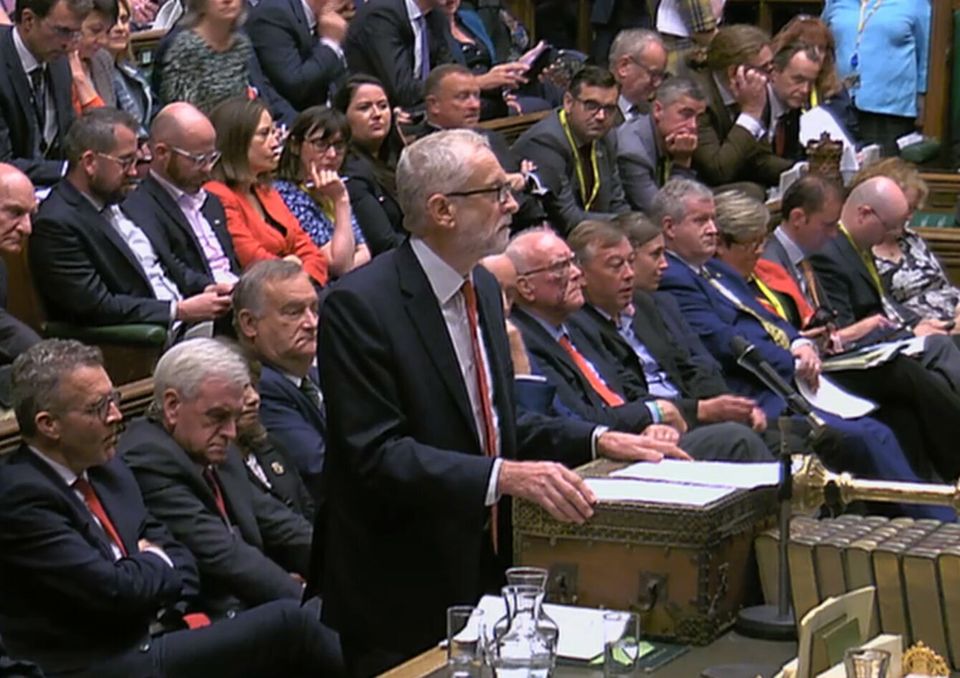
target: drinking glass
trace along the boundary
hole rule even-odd
[[[604,677],[629,675],[635,671],[639,652],[639,621],[636,613],[623,611],[607,611],[603,617],[604,645]]]
[[[844,665],[847,678],[887,678],[891,654],[887,651],[876,649],[851,648],[845,651],[844,660]]]
[[[480,678],[484,659],[484,640],[485,636],[483,610],[475,606],[451,606],[447,610],[447,675],[451,678]]]

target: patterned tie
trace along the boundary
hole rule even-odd
[[[424,81],[430,72],[430,61],[429,34],[425,15],[421,14],[415,20],[420,30],[421,39],[420,50],[420,69],[419,78]]]
[[[462,292],[464,297],[470,331],[474,366],[482,413],[484,431],[483,440],[483,447],[485,455],[491,457],[497,457],[496,440],[496,434],[490,388],[487,379],[487,374],[479,341],[478,326],[478,311],[476,293],[471,281],[467,280],[463,283]],[[497,504],[491,506],[491,536],[494,552],[498,554]]]
[[[607,385],[582,354],[573,346],[568,337],[565,335],[559,338],[559,343],[574,361],[581,374],[585,377],[592,388],[608,406],[613,407],[623,405],[625,401],[621,396],[611,389]]]
[[[774,151],[777,156],[784,157],[786,149],[787,135],[786,124],[786,115],[784,115],[778,118],[774,134]]]
[[[204,479],[210,488],[213,494],[218,511],[225,523],[229,526],[230,522],[226,508],[221,486],[215,470],[213,466],[209,465],[203,468],[202,474]]]
[[[322,395],[318,386],[308,376],[304,376],[300,384],[300,390],[310,399],[311,403],[315,404],[319,410],[322,406]]]
[[[45,69],[42,65],[38,65],[28,73],[32,90],[32,101],[39,131],[40,145],[41,152],[45,152],[46,143],[45,136],[46,106],[45,75]]]
[[[73,488],[79,491],[83,497],[85,503],[90,511],[97,519],[106,534],[118,548],[123,557],[127,556],[127,550],[114,525],[106,512],[95,491],[91,484],[85,478],[79,477],[73,482]]]
[[[800,263],[800,268],[806,288],[807,295],[813,302],[815,308],[820,307],[819,295],[817,289],[815,274],[812,266],[808,259],[803,259]]]

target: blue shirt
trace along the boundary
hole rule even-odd
[[[284,180],[277,180],[274,185],[287,207],[300,223],[301,227],[318,247],[322,247],[330,241],[333,235],[334,223],[317,202],[307,193],[291,182]],[[365,242],[354,215],[351,211],[351,224],[356,246]]]
[[[931,25],[931,9],[929,0],[882,0],[878,10],[867,20],[862,34],[858,57],[860,81],[859,86],[850,90],[857,109],[869,112],[914,118],[918,113],[916,99],[918,93],[926,93]],[[841,80],[853,75],[851,60],[856,46],[861,9],[861,0],[826,0],[822,17],[832,31],[837,44],[837,66]],[[868,16],[876,5],[877,0],[868,0],[864,16]]]
[[[636,334],[633,325],[633,314],[624,309],[619,316],[618,329],[619,333],[634,351],[642,366],[649,393],[656,398],[671,399],[676,399],[680,397],[680,393],[669,377]]]

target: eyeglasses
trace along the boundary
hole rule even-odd
[[[322,155],[327,153],[331,149],[333,149],[336,155],[342,155],[346,150],[347,146],[347,142],[340,140],[332,142],[324,140],[323,138],[313,138],[305,140],[311,144],[317,153]]]
[[[216,164],[222,156],[221,151],[213,151],[201,154],[195,154],[174,146],[169,147],[175,153],[189,160],[199,166],[211,166]]]
[[[653,84],[658,84],[663,82],[670,74],[664,70],[653,69],[644,64],[635,56],[631,56],[630,59],[633,63],[644,71],[648,76]]]
[[[456,191],[443,194],[448,197],[468,197],[470,196],[496,192],[496,196],[497,202],[501,205],[507,204],[512,197],[513,193],[510,184],[503,183],[492,186],[463,191]]]
[[[518,272],[518,276],[524,277],[528,277],[536,274],[545,272],[556,275],[561,275],[569,273],[575,262],[575,257],[571,256],[567,258],[544,266],[535,268],[522,272]]]
[[[138,159],[136,155],[126,158],[120,158],[106,153],[96,152],[96,155],[112,161],[118,164],[122,171],[127,172],[136,166]]]
[[[581,104],[587,114],[591,116],[595,116],[602,111],[606,117],[610,117],[616,114],[619,107],[618,104],[611,104],[605,105],[594,100],[586,99],[586,100],[577,98],[576,100]]]
[[[110,393],[102,397],[92,404],[80,410],[82,414],[90,416],[97,416],[102,422],[106,422],[110,414],[112,407],[116,407],[119,411],[121,400],[121,396],[118,390],[112,390]]]
[[[60,38],[72,41],[78,40],[82,35],[82,30],[76,30],[63,26],[54,25],[47,23],[46,25]]]

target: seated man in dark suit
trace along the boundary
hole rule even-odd
[[[815,84],[822,65],[822,56],[815,48],[805,44],[794,42],[784,46],[773,56],[773,67],[769,76],[768,89],[768,105],[763,119],[768,132],[768,140],[776,156],[796,162],[805,158],[804,146],[800,143],[800,117],[803,107],[808,104],[811,90]]]
[[[670,79],[658,88],[651,112],[619,126],[616,131],[618,151],[617,161],[626,199],[634,209],[646,212],[658,190],[672,177],[696,178],[692,167],[692,159],[698,143],[697,122],[706,109],[704,94],[693,80],[679,77]]]
[[[395,107],[414,108],[423,104],[423,83],[433,67],[454,61],[448,41],[452,40],[446,15],[439,10],[442,0],[368,0],[358,10],[348,29],[344,47],[350,73],[376,76],[383,84],[390,101]]]
[[[154,399],[145,418],[134,420],[120,438],[117,449],[135,475],[149,513],[165,524],[174,537],[189,549],[197,561],[201,582],[199,607],[212,616],[220,617],[270,601],[284,599],[299,601],[308,567],[313,526],[281,502],[251,486],[234,440],[243,406],[244,392],[251,379],[244,360],[236,351],[214,339],[202,338],[182,342],[163,354],[154,372]]]
[[[190,270],[231,287],[239,278],[240,267],[226,223],[224,209],[218,198],[203,190],[203,184],[210,180],[212,168],[221,157],[216,148],[216,133],[208,118],[188,102],[177,102],[164,107],[153,120],[150,132],[150,147],[152,158],[149,174],[123,202],[123,210],[154,240],[161,240]]]
[[[212,320],[226,313],[230,306],[229,291],[209,278],[186,267],[161,241],[150,239],[149,233],[134,223],[118,204],[134,185],[138,161],[137,122],[131,115],[114,109],[102,108],[89,112],[73,124],[65,142],[70,169],[41,206],[36,219],[29,252],[32,273],[49,315],[54,319],[92,326],[128,323],[151,323],[171,327],[174,337],[185,324]]]
[[[235,327],[242,346],[263,365],[259,389],[261,397],[261,419],[267,430],[292,457],[303,480],[318,504],[322,503],[321,476],[324,467],[327,428],[323,395],[318,385],[316,372],[318,304],[316,291],[308,276],[297,263],[283,260],[260,261],[245,272],[233,293]]]
[[[118,396],[103,367],[100,351],[69,340],[47,340],[32,347],[16,360],[14,370],[14,405],[24,442],[0,467],[0,633],[11,655],[36,662],[47,675],[64,674],[104,678],[163,675],[199,678],[214,675],[273,676],[336,673],[340,668],[338,651],[314,613],[291,600],[268,603],[202,629],[188,630],[183,614],[199,589],[194,558],[147,511],[132,472],[115,455],[121,415]]]
[[[63,141],[74,116],[71,100],[72,78],[66,54],[73,49],[84,18],[93,6],[91,0],[20,0],[14,14],[15,27],[0,27],[0,67],[5,75],[0,80],[0,161],[12,163],[27,174],[37,186],[51,186],[63,176],[65,170]]]
[[[738,363],[733,338],[741,337],[753,345],[756,355],[765,361],[788,383],[803,380],[813,389],[817,389],[820,378],[820,358],[813,343],[784,321],[761,306],[740,274],[722,262],[715,260],[717,228],[714,222],[716,211],[713,195],[709,188],[690,180],[674,179],[661,190],[654,202],[652,218],[663,226],[669,264],[663,274],[661,289],[673,295],[690,325],[700,336],[704,344],[720,363],[730,387],[738,394],[757,400],[769,421],[779,417],[785,410],[784,400]],[[817,449],[827,466],[868,478],[918,480],[895,436],[888,427],[869,417],[844,419],[820,410],[815,410],[837,436],[836,443]],[[898,507],[896,509],[913,515],[953,519],[953,512],[916,506]]]
[[[36,200],[32,183],[22,172],[12,165],[0,163],[0,253],[18,256],[31,232],[31,218],[36,209]],[[5,264],[0,257],[0,366],[10,364],[21,353],[41,339],[36,332],[6,310],[8,295],[8,282]],[[8,377],[0,377],[6,382],[0,389],[4,395],[9,391]]]
[[[537,167],[537,174],[548,193],[543,200],[550,222],[559,233],[566,234],[584,219],[602,219],[628,210],[617,166],[616,138],[612,130],[618,111],[618,85],[609,71],[587,65],[572,78],[561,108],[539,122],[522,134],[512,148],[516,156],[531,160]]]
[[[326,0],[263,0],[252,7],[244,28],[250,38],[263,73],[280,95],[299,111],[314,105],[326,104],[331,96],[334,86],[346,74],[342,46],[347,27],[346,20],[337,13],[335,3]]]
[[[768,140],[768,131],[763,122],[767,103],[767,81],[773,65],[769,36],[757,27],[737,24],[721,27],[708,48],[707,69],[696,76],[699,84],[707,99],[707,111],[698,121],[698,145],[693,158],[693,166],[699,178],[712,187],[739,181],[760,184],[752,190],[760,198],[764,197],[763,187],[778,184],[781,173],[791,167],[793,163],[774,154]]]
[[[630,373],[604,348],[594,329],[567,321],[583,306],[583,275],[568,245],[549,229],[526,231],[513,239],[505,252],[518,269],[517,297],[511,319],[521,330],[535,370],[547,377],[563,404],[584,419],[624,431],[638,433],[662,423],[683,435],[679,440],[682,449],[699,459],[765,460],[772,458],[762,440],[748,428],[735,423],[697,426],[697,401],[680,398],[679,393],[653,387],[643,378]],[[632,249],[626,238],[622,237],[623,257],[617,260],[621,272],[631,271],[629,259]],[[620,283],[628,301],[633,288],[632,274]]]

